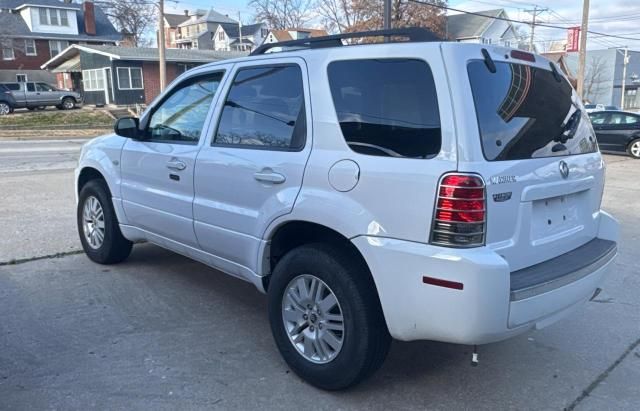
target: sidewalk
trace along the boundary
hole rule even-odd
[[[109,127],[103,128],[79,129],[38,130],[2,130],[0,127],[0,141],[20,140],[67,139],[83,139],[92,138],[113,132],[113,129]]]

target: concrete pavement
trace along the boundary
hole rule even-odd
[[[120,409],[124,410],[225,409],[523,409],[636,410],[640,401],[640,279],[637,244],[640,236],[640,185],[637,180],[640,162],[622,156],[606,156],[608,167],[604,206],[623,223],[619,257],[597,300],[587,303],[568,318],[545,329],[499,343],[480,347],[480,367],[470,367],[470,347],[430,342],[394,343],[383,368],[369,381],[347,392],[327,393],[308,386],[289,371],[279,355],[271,337],[266,312],[266,299],[250,285],[150,244],[137,245],[128,261],[116,266],[97,266],[81,254],[39,259],[42,255],[79,248],[75,225],[71,170],[0,173],[1,209],[0,261],[20,257],[28,260],[16,265],[0,264],[0,409]],[[36,226],[48,227],[37,242]]]
[[[81,146],[88,140],[86,139],[70,139],[68,140],[26,140],[22,141],[12,140],[0,140],[0,175],[7,173],[21,173],[35,171],[47,171],[73,169],[76,165]]]

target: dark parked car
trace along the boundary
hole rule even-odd
[[[640,115],[633,113],[618,111],[597,111],[589,114],[601,151],[618,152],[626,152],[634,158],[640,158]]]
[[[7,115],[11,113],[16,105],[16,101],[11,91],[6,85],[0,84],[0,116]]]

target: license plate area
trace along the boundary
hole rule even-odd
[[[534,244],[571,234],[583,228],[583,223],[588,202],[587,191],[532,201],[532,208],[531,231],[531,239]]]

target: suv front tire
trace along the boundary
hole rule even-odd
[[[268,289],[268,307],[270,323],[276,344],[283,357],[292,370],[305,380],[322,389],[337,390],[348,388],[367,378],[381,366],[387,354],[391,339],[386,326],[375,287],[365,265],[341,247],[318,243],[300,246],[287,253],[275,267]]]
[[[111,200],[111,196],[105,181],[101,179],[94,179],[86,183],[80,191],[77,209],[77,224],[79,235],[84,251],[92,261],[102,264],[114,264],[125,260],[130,254],[132,247],[132,242],[126,239],[121,233]]]

